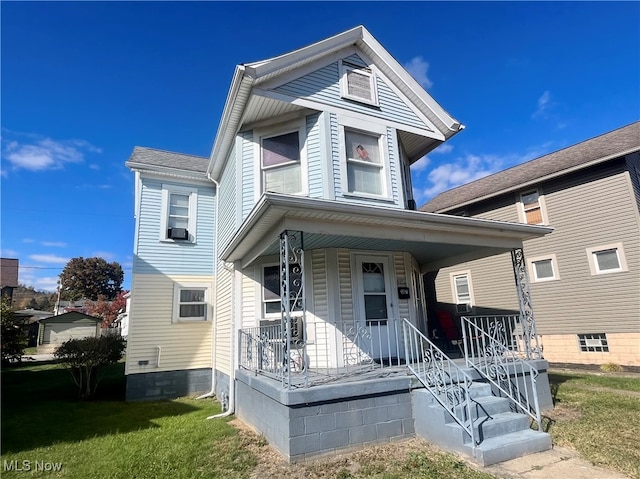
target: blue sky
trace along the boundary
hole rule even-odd
[[[54,290],[57,277],[70,257],[100,256],[124,265],[126,289],[130,286],[133,240],[133,176],[124,165],[136,144],[208,157],[235,65],[269,58],[315,42],[362,23],[450,114],[467,126],[463,133],[413,166],[415,193],[420,204],[440,191],[626,125],[640,118],[640,2],[494,2],[353,2],[318,3],[128,2],[1,2],[2,157],[1,175],[1,255],[20,258],[20,280],[39,289]]]

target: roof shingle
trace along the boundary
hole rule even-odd
[[[200,173],[205,174],[209,160],[209,158],[161,150],[145,147],[136,146],[126,164],[131,167],[133,164],[153,166]]]
[[[423,205],[420,210],[428,212],[442,212],[461,207],[481,198],[483,199],[498,195],[538,179],[562,174],[564,171],[587,166],[595,162],[636,150],[640,150],[640,121],[639,121],[563,149],[482,178],[467,184],[445,191]]]

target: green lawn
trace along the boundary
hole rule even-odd
[[[418,478],[488,479],[492,476],[471,468],[455,456],[440,452],[421,442],[367,448],[347,456],[336,456],[298,465],[284,465],[259,436],[234,428],[226,419],[204,420],[208,416],[220,412],[219,404],[212,400],[181,399],[172,401],[124,402],[124,380],[122,363],[112,367],[101,384],[95,400],[78,402],[68,373],[55,363],[39,363],[4,369],[2,375],[2,478],[25,478],[24,466],[29,466],[28,478],[87,478],[248,478],[252,473],[259,477],[319,477],[399,479]],[[551,373],[550,378],[558,407],[551,413],[550,431],[555,444],[577,449],[585,459],[640,479],[640,451],[636,445],[640,433],[640,379],[609,375]],[[60,471],[35,471],[36,467],[54,468],[60,463]]]
[[[640,449],[639,445],[640,431],[640,377],[615,374],[606,374],[554,372],[549,377],[555,399],[555,408],[549,415],[552,419],[550,430],[554,444],[569,447],[578,451],[583,458],[597,465],[617,470],[634,478],[640,479]]]
[[[204,420],[207,416],[221,412],[215,401],[184,399],[173,401],[143,402],[124,402],[123,363],[112,367],[100,386],[95,401],[77,402],[68,372],[53,364],[37,365],[32,365],[2,370],[2,478],[25,477],[25,471],[7,471],[7,461],[18,461],[18,466],[24,469],[24,460],[31,469],[27,477],[100,478],[223,478],[246,477],[256,464],[255,456],[244,451],[242,440],[234,428],[222,420]],[[35,471],[37,466],[47,462],[62,464],[61,472]]]

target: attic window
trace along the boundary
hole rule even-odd
[[[363,67],[352,64],[345,61],[340,61],[341,92],[342,97],[348,99],[373,105],[378,105],[376,82],[375,75],[370,68]]]

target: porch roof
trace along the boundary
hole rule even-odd
[[[414,256],[425,272],[471,260],[502,253],[521,246],[524,240],[545,235],[553,231],[551,227],[529,225],[406,210],[382,206],[363,205],[265,192],[221,254],[221,258],[228,262],[240,261],[243,268],[248,266],[260,256],[279,254],[279,235],[286,230],[304,232],[304,250],[324,248],[342,248],[377,251],[406,251]]]

